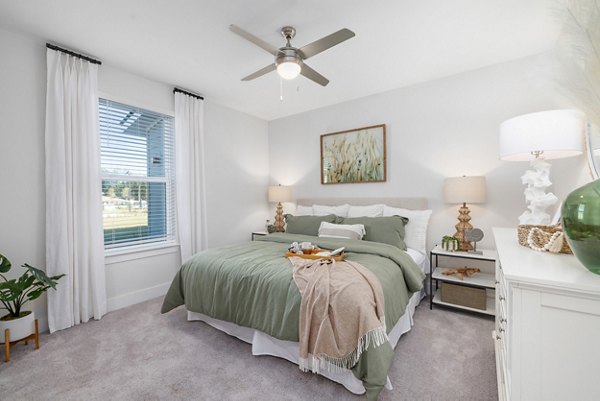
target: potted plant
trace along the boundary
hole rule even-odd
[[[457,237],[451,236],[447,235],[443,237],[442,242],[442,248],[447,251],[454,251],[458,250],[459,246],[459,241]]]
[[[34,333],[34,315],[33,311],[26,311],[22,310],[23,305],[29,301],[35,300],[50,288],[55,289],[59,279],[65,275],[63,274],[57,276],[49,277],[41,270],[27,264],[21,266],[27,270],[18,278],[9,280],[3,275],[11,269],[12,265],[9,259],[0,254],[0,278],[4,281],[0,281],[0,309],[6,309],[8,313],[0,318],[0,343],[5,343],[5,329],[10,329],[10,342],[17,341]]]

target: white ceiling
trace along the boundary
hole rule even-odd
[[[269,120],[518,58],[548,50],[553,44],[559,32],[555,9],[564,1],[548,0],[350,0],[226,0],[218,1],[170,0],[112,0],[92,1],[70,0],[0,0],[0,27],[33,35],[48,41],[92,55],[106,63],[152,79],[195,91],[220,104]],[[279,100],[280,80],[274,72],[250,82],[241,82],[240,78],[273,62],[273,56],[227,30],[232,22],[278,47],[284,44],[278,30],[285,25],[296,26],[297,34],[292,44],[299,47],[345,27],[357,33],[355,37],[310,59],[307,63],[330,80],[328,87],[322,87],[302,77],[283,83],[284,101]]]

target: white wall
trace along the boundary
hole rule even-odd
[[[267,210],[267,188],[269,180],[268,135],[268,125],[265,121],[216,104],[207,100],[205,104],[205,145],[207,150],[205,155],[206,171],[208,226],[208,246],[211,247],[249,240],[252,231],[264,229]]]
[[[0,114],[0,230],[0,251],[17,264],[28,263],[43,267],[45,263],[44,129],[46,80],[45,41],[0,30]],[[213,103],[208,99],[205,103],[208,239],[209,246],[249,239],[251,231],[263,227],[267,208],[265,200],[268,181],[268,142],[267,122]],[[107,257],[106,274],[109,309],[115,309],[158,296],[165,292],[180,262],[177,246],[158,250]],[[119,101],[169,114],[173,113],[172,85],[149,80],[105,63],[99,68],[99,90],[101,95]],[[35,302],[33,309],[46,328],[46,306],[44,298]]]
[[[27,39],[0,29],[0,236],[0,252],[10,259],[15,267],[25,263],[40,267],[45,267],[45,216],[44,199],[45,195],[44,166],[45,162],[44,151],[45,83],[45,44]],[[47,326],[46,319],[46,302],[44,297],[36,301],[32,308],[43,326]],[[9,274],[11,279],[19,275],[14,272],[22,269],[14,268]]]
[[[487,181],[488,201],[483,205],[470,205],[473,226],[482,228],[486,236],[480,246],[493,247],[492,226],[517,226],[517,217],[526,209],[520,177],[527,168],[527,163],[500,162],[498,150],[498,128],[500,123],[509,118],[530,112],[561,107],[560,100],[555,96],[551,77],[553,58],[549,55],[539,55],[359,99],[269,122],[269,152],[271,179],[273,183],[292,185],[296,197],[360,197],[423,196],[428,198],[430,206],[434,211],[429,232],[429,246],[439,242],[444,234],[454,234],[458,205],[446,205],[441,197],[444,177],[467,175],[486,175]],[[386,123],[387,137],[387,183],[320,185],[320,134],[379,124]],[[554,161],[555,173],[564,164],[561,175],[567,177],[574,175],[580,160],[564,162]],[[563,188],[557,188],[557,193],[565,196],[573,183],[562,179]]]

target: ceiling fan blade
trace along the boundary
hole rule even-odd
[[[328,49],[338,44],[355,36],[355,33],[348,29],[345,28],[338,31],[313,42],[309,44],[304,46],[298,50],[300,54],[303,59],[307,59]]]
[[[232,23],[229,27],[230,30],[240,36],[260,47],[275,56],[279,53],[279,49],[266,42],[252,34],[248,32],[233,24]]]
[[[302,63],[301,67],[301,71],[300,73],[307,78],[323,86],[326,86],[329,82],[329,80],[304,63]]]
[[[273,62],[273,64],[267,66],[245,77],[240,80],[245,81],[249,81],[259,77],[268,73],[272,71],[276,70],[276,66]]]

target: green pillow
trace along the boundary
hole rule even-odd
[[[403,250],[407,249],[404,239],[405,233],[405,225],[408,221],[408,218],[399,216],[391,216],[387,217],[366,217],[342,218],[342,224],[363,224],[366,230],[366,234],[363,240],[383,243],[395,246]]]
[[[286,226],[286,232],[288,233],[314,236],[318,236],[318,232],[321,222],[335,223],[337,217],[333,214],[321,216],[294,216],[290,214],[285,214]]]

